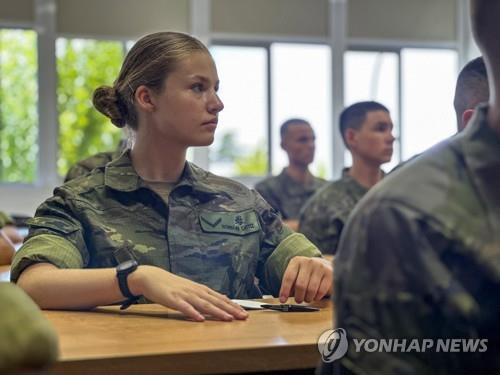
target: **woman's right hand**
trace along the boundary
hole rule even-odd
[[[205,321],[204,314],[210,315],[216,318],[226,321],[230,321],[234,319],[247,319],[248,313],[237,304],[231,301],[228,297],[217,292],[204,285],[189,280],[154,266],[139,266],[135,272],[131,273],[128,277],[129,288],[134,295],[142,295],[146,298],[151,301],[179,311],[195,321]]]

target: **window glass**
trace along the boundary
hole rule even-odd
[[[332,116],[331,111],[332,104],[331,89],[331,52],[329,46],[322,45],[273,43],[271,47],[271,80],[273,110],[272,117],[272,170],[275,175],[288,164],[287,154],[280,148],[280,137],[279,130],[282,123],[289,118],[302,118],[310,122],[316,134],[316,150],[315,159],[310,169],[313,174],[330,179],[332,170],[331,133]]]
[[[379,102],[389,109],[394,126],[393,134],[396,138],[394,145],[394,152],[391,162],[384,165],[384,170],[389,171],[393,167],[399,163],[399,149],[400,143],[398,138],[399,134],[399,106],[398,99],[399,95],[398,84],[398,54],[393,52],[354,51],[347,51],[344,56],[344,96],[345,106],[351,105],[357,102],[371,100]],[[349,166],[353,163],[350,152],[346,150],[344,158],[345,165]],[[335,122],[336,129],[339,128],[338,118]]]
[[[60,175],[65,175],[68,169],[77,162],[96,153],[115,150],[122,135],[122,130],[112,125],[108,118],[99,113],[92,105],[92,96],[94,89],[101,85],[111,85],[118,75],[124,56],[124,46],[123,42],[59,38],[56,44],[58,84],[57,94],[59,118],[59,146],[58,171]]]
[[[456,51],[452,50],[420,49],[403,49],[401,54],[402,66],[402,85],[403,89],[402,102],[402,141],[403,159],[407,159],[425,150],[440,141],[456,133],[456,119],[453,107],[453,100],[458,68],[458,57]]]
[[[0,182],[13,182],[32,183],[36,181],[38,149],[38,115],[37,106],[38,96],[36,32],[30,30],[0,29]]]
[[[211,46],[211,51],[217,66],[220,82],[219,95],[225,105],[224,109],[219,115],[219,121],[214,142],[209,148],[210,162],[210,170],[217,174],[227,176],[264,176],[267,171],[268,156],[267,135],[267,49],[260,47]]]

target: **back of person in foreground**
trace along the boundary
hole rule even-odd
[[[479,107],[464,131],[434,147],[406,166],[390,175],[361,201],[346,226],[335,261],[335,324],[346,331],[350,343],[346,356],[323,369],[338,374],[495,374],[500,373],[500,219],[500,85],[500,1],[471,0],[472,22],[476,40],[482,50],[490,79],[490,103]],[[370,345],[364,345],[362,340],[371,341]]]
[[[261,287],[284,300],[293,295],[298,302],[318,300],[331,293],[332,267],[306,238],[284,226],[278,214],[257,193],[234,181],[214,175],[186,161],[186,150],[192,146],[206,146],[212,143],[223,104],[217,94],[219,83],[216,67],[207,48],[197,39],[183,33],[161,32],[142,37],[129,52],[113,87],[103,86],[94,91],[93,104],[118,127],[128,126],[134,133],[133,147],[111,162],[56,189],[54,195],[42,204],[31,221],[29,235],[13,261],[11,276],[42,308],[82,309],[125,301],[125,307],[141,298],[176,309],[195,321],[203,321],[206,314],[222,320],[244,319],[249,315],[229,298],[254,298],[262,296]]]
[[[33,301],[17,286],[11,283],[0,282],[0,374],[34,374],[47,367],[57,359],[58,351],[57,335],[50,324]]]

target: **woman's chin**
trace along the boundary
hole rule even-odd
[[[192,141],[191,146],[196,147],[209,146],[213,143],[214,139],[214,134],[210,134],[210,135],[207,134]]]

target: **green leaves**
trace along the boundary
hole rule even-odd
[[[37,168],[38,144],[38,119],[37,104],[38,98],[37,75],[37,60],[36,35],[35,31],[17,30],[0,30],[0,181],[9,182],[23,182],[30,183],[35,181]]]
[[[58,101],[59,121],[59,147],[58,170],[61,175],[65,175],[68,169],[78,161],[98,152],[110,151],[115,149],[121,137],[121,131],[112,125],[107,118],[94,109],[91,101],[93,92],[99,85],[111,85],[118,75],[121,64],[124,57],[124,45],[120,42],[74,39],[58,39],[57,44]]]

